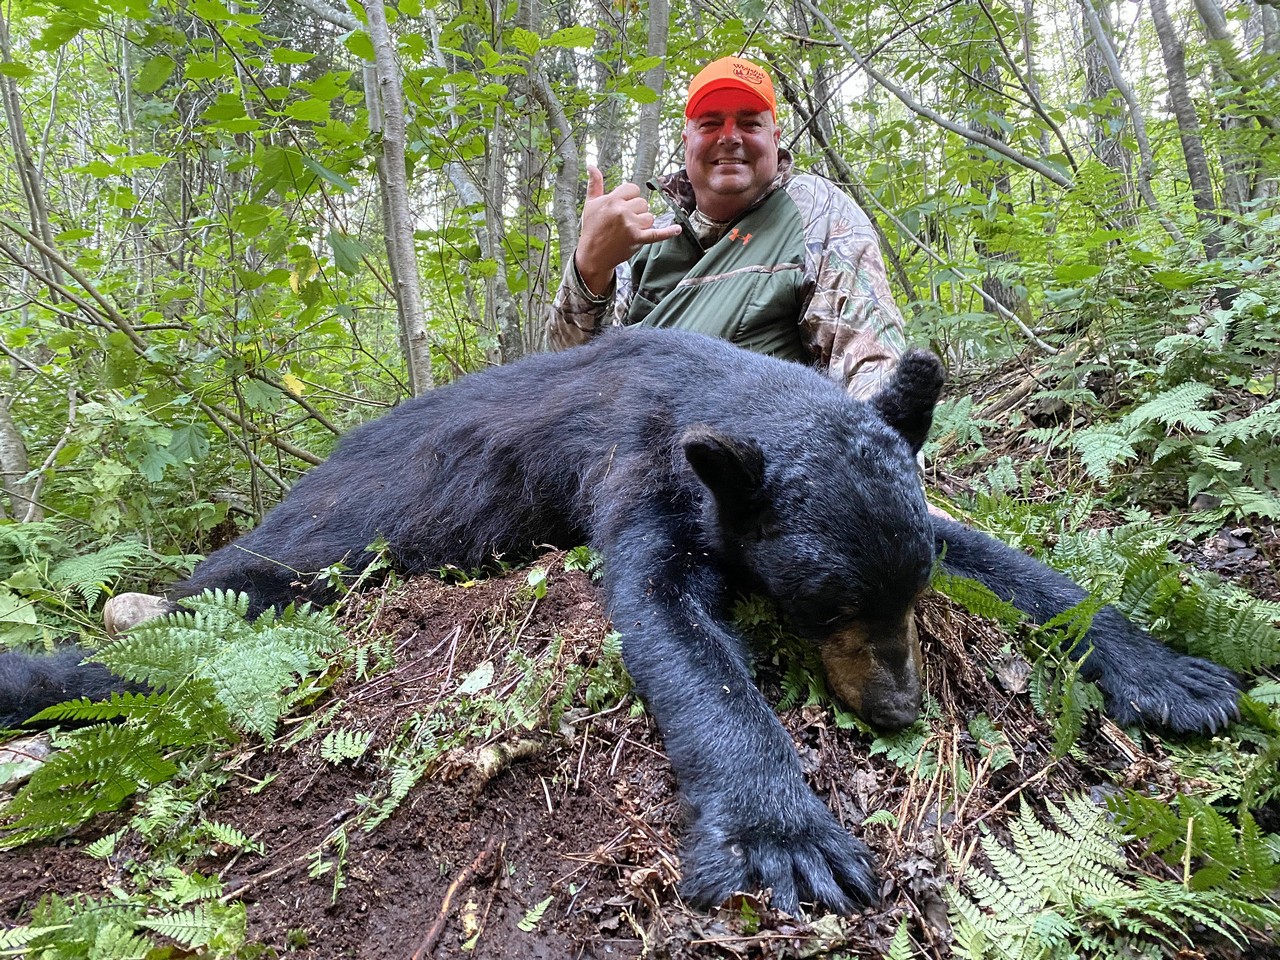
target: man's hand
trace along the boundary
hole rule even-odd
[[[661,228],[653,228],[655,218],[639,186],[629,182],[620,185],[606,195],[602,174],[598,168],[589,165],[587,196],[583,209],[581,235],[574,256],[578,272],[590,292],[597,295],[605,293],[612,283],[615,268],[627,260],[644,245],[676,237],[682,232],[678,223]]]

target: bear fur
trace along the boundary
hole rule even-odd
[[[855,401],[818,373],[689,333],[635,329],[605,335],[587,346],[478,373],[411,401],[344,437],[328,460],[307,473],[258,528],[210,556],[169,595],[177,600],[212,587],[248,593],[254,613],[300,599],[331,600],[331,580],[317,573],[340,562],[356,574],[374,558],[368,546],[381,538],[400,572],[410,575],[528,555],[536,544],[590,544],[603,554],[607,603],[636,689],[661,730],[688,814],[682,854],[683,892],[694,903],[714,906],[736,891],[772,888],[774,904],[793,913],[803,901],[845,913],[879,898],[870,851],[844,829],[807,784],[790,737],[752,680],[746,646],[727,620],[726,605],[741,591],[764,593],[795,632],[818,646],[833,688],[868,722],[892,730],[913,722],[920,707],[920,655],[912,611],[940,554],[950,571],[979,580],[1042,622],[1079,602],[1085,592],[1047,567],[961,524],[929,517],[914,465],[942,385],[942,366],[930,353],[912,351],[872,402]],[[1177,731],[1214,731],[1236,713],[1237,685],[1229,670],[1172,652],[1109,608],[1098,614],[1078,651],[1084,675],[1103,688],[1109,713],[1122,723],[1150,721]],[[101,667],[82,674],[66,652],[58,659],[0,656],[0,724],[16,722],[55,700],[103,689]]]

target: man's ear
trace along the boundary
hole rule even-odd
[[[685,456],[695,473],[714,496],[721,509],[739,517],[745,516],[757,502],[764,480],[764,455],[755,440],[726,435],[704,425],[697,425],[686,430],[679,441]]]
[[[913,452],[918,452],[923,445],[931,425],[933,411],[941,393],[944,380],[944,371],[940,360],[928,351],[916,349],[904,354],[892,377],[870,401],[888,424],[900,433],[908,442]]]

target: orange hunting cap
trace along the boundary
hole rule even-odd
[[[699,104],[707,95],[720,90],[741,90],[753,95],[772,113],[776,121],[776,98],[771,78],[764,68],[742,58],[731,56],[716,60],[705,67],[691,80],[685,112],[686,118],[692,118]]]

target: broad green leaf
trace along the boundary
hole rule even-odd
[[[532,56],[538,52],[542,43],[541,39],[537,34],[525,29],[517,27],[511,30],[509,37],[511,45],[521,52],[528,56]]]
[[[310,52],[281,48],[274,48],[271,52],[271,58],[274,63],[279,64],[305,64],[314,58],[317,54]]]
[[[174,429],[169,442],[168,451],[176,462],[200,462],[208,455],[210,448],[207,427],[202,423],[194,423],[190,425]]]
[[[173,158],[153,153],[142,153],[124,157],[119,160],[119,165],[122,171],[129,173],[139,169],[152,169],[161,167],[171,162]]]
[[[14,62],[0,63],[0,75],[8,76],[18,79],[23,79],[31,76],[35,73],[31,68],[21,61],[12,61]]]
[[[166,467],[177,464],[165,449],[152,445],[148,445],[144,454],[138,465],[139,472],[151,483],[158,483],[163,478]]]
[[[142,68],[134,84],[135,90],[140,93],[153,93],[166,83],[174,71],[176,64],[172,57],[165,54],[160,54],[147,61]]]
[[[544,46],[575,48],[588,47],[595,43],[596,31],[592,28],[585,26],[574,26],[558,30],[545,39]]]
[[[335,264],[342,273],[349,275],[354,275],[359,271],[362,259],[366,252],[364,245],[357,239],[349,235],[331,231],[327,236],[327,240],[333,252]]]
[[[353,55],[368,62],[372,62],[376,59],[371,39],[365,31],[359,30],[345,34],[342,39],[343,46]]]
[[[304,167],[316,174],[324,180],[345,193],[349,193],[355,190],[356,185],[311,157],[304,154],[301,159]]]
[[[641,104],[655,103],[658,99],[658,94],[648,87],[641,85],[631,85],[619,89],[622,93],[635,102]]]
[[[276,407],[281,396],[282,392],[273,386],[256,379],[246,379],[241,384],[241,393],[247,405],[256,410],[271,410]]]
[[[219,125],[226,121],[246,117],[246,111],[243,102],[237,95],[229,93],[223,93],[218,95],[214,103],[205,109],[202,119],[208,124]]]
[[[284,114],[290,118],[295,120],[319,123],[326,122],[330,117],[331,105],[329,101],[311,98],[306,100],[294,102],[286,106]]]
[[[1152,273],[1152,278],[1155,282],[1168,289],[1177,290],[1187,289],[1194,284],[1196,278],[1192,274],[1179,270],[1163,270]]]
[[[28,643],[39,638],[41,634],[32,603],[24,598],[14,595],[6,589],[0,588],[0,639],[6,644]]]
[[[215,56],[197,56],[187,59],[184,65],[184,77],[189,80],[209,80],[234,75],[234,62],[230,57],[224,58],[219,58]]]
[[[1102,267],[1097,265],[1085,263],[1059,265],[1054,268],[1054,275],[1057,280],[1070,283],[1091,278],[1101,273]]]

